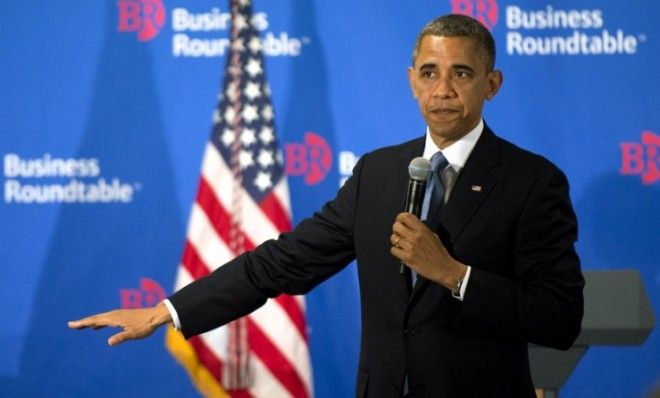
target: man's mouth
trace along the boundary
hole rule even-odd
[[[450,115],[458,112],[458,110],[450,108],[442,107],[437,107],[439,108],[434,108],[430,110],[430,113],[437,115],[442,116]]]

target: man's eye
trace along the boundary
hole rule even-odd
[[[465,78],[470,77],[470,74],[468,72],[464,71],[457,71],[455,74],[456,77],[461,78]]]
[[[436,75],[434,74],[436,73],[429,71],[424,71],[423,73],[422,71],[422,76],[426,78],[430,78]]]

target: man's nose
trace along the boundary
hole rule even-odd
[[[441,98],[448,98],[452,97],[455,93],[452,82],[450,76],[441,76],[436,80],[436,84],[433,88],[433,96]]]

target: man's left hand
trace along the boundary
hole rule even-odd
[[[451,257],[438,236],[413,214],[404,212],[397,215],[392,228],[393,232],[390,239],[392,245],[391,253],[418,274],[451,290],[455,289],[458,280],[463,279],[468,267]]]

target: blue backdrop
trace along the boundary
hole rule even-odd
[[[46,2],[27,0],[3,3],[0,15],[0,154],[3,164],[3,199],[0,203],[0,257],[4,263],[0,287],[0,396],[190,396],[195,394],[185,372],[164,348],[162,331],[146,341],[108,348],[104,342],[111,332],[71,332],[65,321],[114,307],[150,305],[171,291],[184,240],[186,222],[196,188],[199,167],[221,81],[228,26],[227,1],[143,0]],[[657,5],[650,1],[564,1],[444,0],[331,2],[318,0],[255,1],[255,20],[264,40],[279,137],[285,157],[295,221],[299,221],[330,199],[358,156],[370,150],[421,135],[425,127],[408,87],[406,72],[414,39],[423,24],[437,15],[459,10],[480,18],[491,28],[499,48],[497,65],[505,75],[502,91],[485,107],[486,122],[502,136],[551,159],[567,173],[580,223],[579,251],[585,269],[639,268],[655,309],[660,308],[660,78],[660,34]],[[358,352],[359,316],[355,268],[351,266],[306,296],[316,397],[352,396]],[[656,330],[641,347],[591,347],[561,393],[567,397],[638,397],[660,382],[660,335]],[[328,169],[309,148],[310,137],[324,140],[333,162]],[[164,14],[132,13],[131,9],[145,10],[154,3]]]

